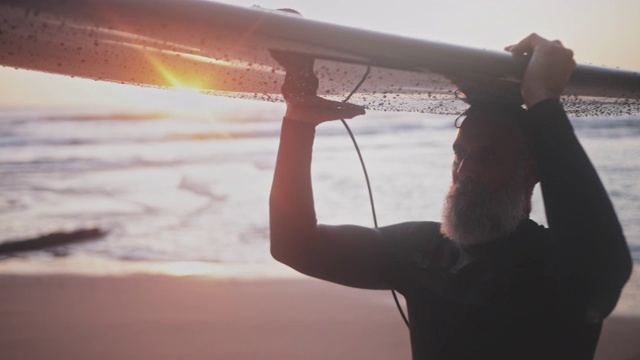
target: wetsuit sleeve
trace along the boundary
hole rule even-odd
[[[629,250],[620,225],[611,202],[594,168],[574,133],[573,129],[561,105],[555,100],[545,100],[530,109],[531,118],[528,125],[533,137],[533,144],[538,160],[541,186],[552,243],[555,247],[555,272],[561,286],[578,281],[585,286],[582,294],[587,318],[596,321],[601,320],[611,312],[617,303],[621,290],[631,274],[632,263]]]
[[[284,118],[270,199],[270,227],[271,253],[275,259],[305,274],[322,279],[350,286],[377,289],[390,289],[389,274],[390,258],[389,243],[378,229],[350,225],[330,226],[317,224],[311,182],[311,160],[315,129],[313,125]]]

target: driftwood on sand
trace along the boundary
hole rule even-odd
[[[45,235],[34,238],[21,240],[11,241],[0,244],[0,255],[9,255],[21,252],[43,250],[56,247],[84,242],[97,240],[105,236],[107,232],[98,228],[92,228],[90,229],[83,229],[70,232],[58,232]]]

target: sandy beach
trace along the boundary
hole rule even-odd
[[[390,292],[353,289],[301,277],[262,279],[214,278],[199,276],[138,275],[119,276],[37,275],[0,275],[0,347],[3,359],[302,359],[410,359],[408,332],[396,310]],[[633,312],[638,310],[637,270],[634,281],[626,291],[618,309],[606,322],[596,358],[600,360],[621,360],[640,359],[640,318]]]

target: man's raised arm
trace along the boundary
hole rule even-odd
[[[557,42],[548,41],[533,34],[515,46],[506,48],[516,54],[528,53],[532,56],[523,79],[522,90],[523,97],[532,117],[529,129],[533,136],[533,144],[537,157],[541,185],[550,232],[559,254],[557,266],[561,277],[560,284],[578,281],[586,285],[584,302],[589,318],[597,321],[607,316],[614,308],[623,287],[630,275],[632,264],[629,251],[620,225],[611,202],[594,168],[575,135],[572,127],[558,100],[575,65],[572,52]]]
[[[388,248],[388,244],[376,229],[349,225],[337,226],[328,226],[318,225],[315,214],[310,171],[313,144],[316,126],[325,121],[350,118],[364,113],[364,109],[358,106],[331,101],[317,97],[314,89],[313,94],[303,91],[298,94],[285,93],[288,105],[282,127],[280,145],[275,170],[270,199],[270,222],[271,252],[274,258],[307,275],[350,286],[377,289],[390,289],[389,266],[391,253]],[[283,89],[288,91],[299,86],[291,86],[291,78],[287,80]]]

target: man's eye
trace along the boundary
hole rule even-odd
[[[484,163],[489,163],[495,160],[495,154],[493,153],[494,152],[489,151],[481,153],[480,158],[480,160]]]

